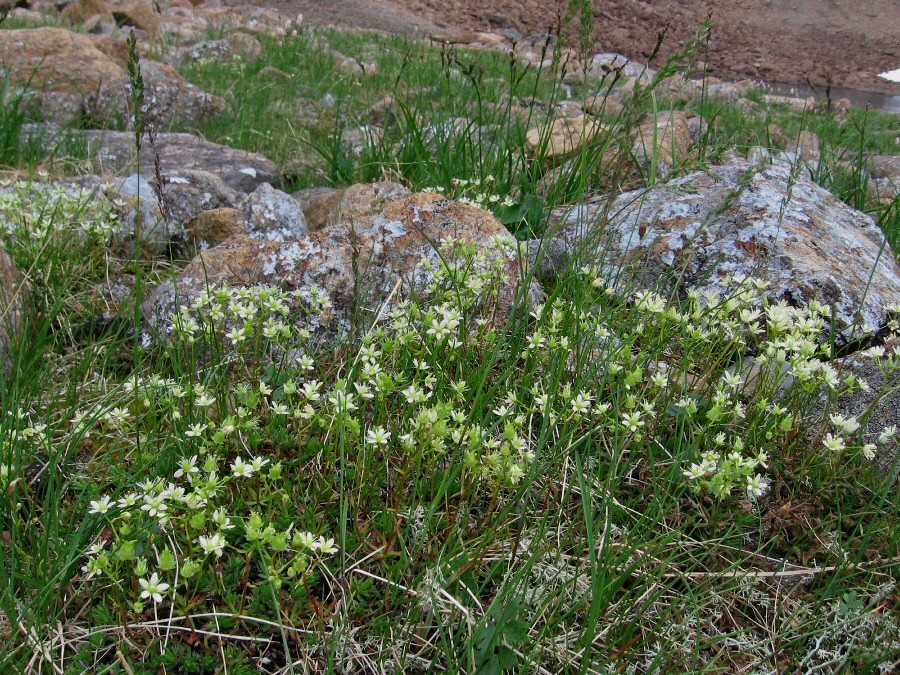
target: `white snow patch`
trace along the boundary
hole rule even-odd
[[[900,83],[900,68],[885,72],[879,74],[878,77],[882,78],[891,82]]]

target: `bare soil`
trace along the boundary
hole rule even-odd
[[[598,51],[617,52],[638,60],[646,60],[655,46],[659,32],[668,29],[660,58],[673,52],[694,35],[710,12],[712,19],[712,34],[706,58],[710,74],[727,79],[756,79],[797,84],[831,85],[900,95],[900,86],[877,78],[877,73],[900,67],[900,0],[661,0],[646,2],[639,0],[592,0],[591,4]],[[265,3],[288,12],[301,11],[309,22],[381,30],[421,37],[437,32],[473,30],[502,31],[512,28],[527,36],[564,29],[571,31],[573,23],[564,21],[569,0],[277,0]]]

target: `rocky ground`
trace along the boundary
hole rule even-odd
[[[659,31],[668,30],[661,57],[671,53],[694,35],[710,12],[713,24],[708,56],[709,71],[715,76],[731,79],[752,78],[775,82],[837,86],[890,93],[900,93],[900,86],[877,78],[877,74],[900,66],[900,21],[896,20],[898,8],[896,0],[669,0],[661,2],[643,2],[639,0],[593,0],[592,5],[598,51],[617,52],[636,59],[646,59],[653,50]],[[265,4],[289,11],[300,11],[311,21],[385,30],[413,35],[465,30],[494,31],[515,30],[526,36],[555,30],[569,3],[562,0],[337,0],[331,3],[314,0],[278,0]]]

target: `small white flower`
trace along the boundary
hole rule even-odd
[[[330,555],[338,551],[333,538],[326,539],[323,535],[316,540],[316,541],[313,547],[314,550],[317,550],[326,555]]]
[[[835,436],[831,433],[827,433],[823,441],[823,444],[825,448],[832,452],[839,452],[845,449],[846,445],[844,439],[840,436]]]
[[[316,536],[309,532],[298,532],[294,538],[297,545],[313,551],[316,546]]]
[[[190,426],[188,430],[185,433],[186,436],[192,438],[199,438],[206,429],[208,425],[201,423],[197,423]]]
[[[179,468],[175,471],[174,476],[176,479],[186,475],[189,479],[194,474],[198,473],[199,469],[197,466],[197,454],[189,458],[182,458],[179,463]]]
[[[366,434],[366,440],[369,444],[377,446],[386,445],[391,435],[390,432],[379,426],[373,429],[369,429]]]
[[[844,418],[843,416],[834,413],[830,418],[835,427],[844,434],[851,434],[858,430],[860,425],[855,417]]]
[[[142,590],[140,594],[140,598],[145,599],[151,598],[156,603],[160,603],[163,599],[163,595],[170,585],[159,580],[158,574],[154,572],[151,576],[149,580],[142,578],[138,580]]]
[[[754,499],[763,495],[767,490],[769,486],[768,481],[758,474],[756,475],[746,477],[746,491],[749,499]]]
[[[206,555],[214,554],[219,558],[223,553],[226,542],[223,536],[219,533],[208,536],[201,535],[198,539],[198,542],[201,548]]]
[[[252,476],[254,472],[252,465],[245,463],[241,457],[237,457],[231,465],[231,469],[234,476],[248,478]]]
[[[89,512],[92,514],[107,514],[113,505],[112,499],[108,496],[102,496],[99,500],[90,502],[90,508]]]

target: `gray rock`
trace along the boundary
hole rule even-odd
[[[262,47],[259,41],[251,35],[241,32],[235,32],[223,39],[203,41],[183,48],[177,55],[180,62],[192,62],[205,60],[230,61],[236,58],[250,61],[258,57],[262,51]]]
[[[309,229],[303,212],[298,202],[291,196],[266,184],[262,184],[251,194],[244,199],[240,206],[244,213],[249,227],[249,233],[251,238],[272,242],[289,242],[309,236]]]
[[[134,174],[122,179],[116,179],[112,186],[113,197],[119,197],[124,203],[121,220],[122,228],[116,239],[117,243],[131,246],[136,233],[136,224],[139,217],[141,245],[162,252],[175,238],[183,238],[184,232],[183,225],[166,219],[161,209],[153,187],[144,177]]]
[[[259,241],[239,235],[198,255],[177,278],[163,283],[148,298],[143,309],[149,325],[162,338],[169,334],[172,319],[181,306],[191,304],[204,290],[225,284],[238,285],[270,284],[291,291],[304,291],[314,284],[323,290],[333,305],[333,314],[314,327],[336,334],[344,334],[359,311],[371,322],[385,298],[399,299],[407,291],[424,286],[434,275],[424,263],[439,264],[437,248],[448,237],[477,244],[479,251],[487,251],[500,266],[502,282],[496,310],[500,320],[508,316],[520,282],[520,269],[515,240],[493,215],[475,207],[447,200],[436,193],[411,194],[405,190],[394,191],[385,183],[385,190],[375,186],[353,186],[344,200],[343,219],[304,238],[288,242]],[[536,284],[529,289],[533,295],[540,292]]]
[[[163,192],[164,205],[173,221],[182,225],[204,211],[226,207],[234,207],[241,199],[241,194],[227,186],[221,178],[215,174],[205,171],[188,170],[165,175],[166,185]]]
[[[614,71],[621,71],[623,77],[638,77],[646,70],[646,66],[637,62],[631,60],[621,54],[611,53],[601,53],[593,56],[588,69],[588,73],[596,77],[602,77]]]
[[[609,280],[627,280],[642,287],[679,284],[682,289],[695,288],[726,292],[728,278],[734,275],[756,276],[767,281],[769,298],[804,307],[815,300],[830,306],[838,343],[849,343],[887,324],[889,307],[900,302],[900,270],[883,233],[870,217],[853,209],[805,177],[792,177],[790,167],[780,164],[758,167],[739,161],[704,172],[697,172],[649,190],[622,194],[610,205],[605,200],[553,211],[552,218],[558,229],[546,246],[556,253],[555,269],[546,255],[540,274],[556,274],[578,255],[577,265],[596,264]],[[542,248],[534,245],[533,257]],[[558,255],[561,246],[567,255]]]
[[[178,175],[182,172],[192,170],[206,171],[220,177],[226,186],[239,192],[250,193],[261,183],[279,184],[278,171],[274,162],[261,155],[210,142],[187,133],[159,133],[154,147],[144,137],[140,158],[141,174],[148,177],[153,176],[155,155],[158,155],[162,172],[168,175]],[[109,173],[131,172],[135,167],[134,133],[128,132],[91,130],[61,133],[59,129],[45,125],[25,125],[22,131],[23,139],[35,139],[50,147],[67,138],[87,153],[87,159],[93,161]]]

